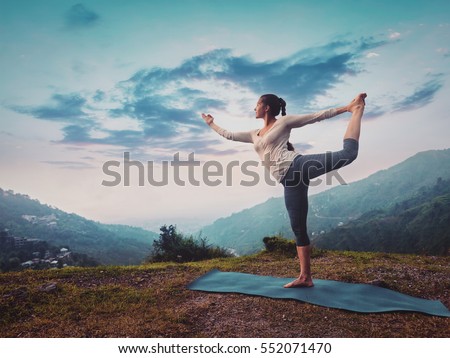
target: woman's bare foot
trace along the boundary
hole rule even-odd
[[[349,112],[353,112],[355,109],[364,108],[365,104],[365,100],[364,100],[367,96],[367,94],[365,93],[361,93],[355,97],[350,103],[347,107],[347,109]]]
[[[308,287],[313,287],[314,285],[311,277],[304,277],[300,276],[300,277],[293,281],[283,286],[285,288],[289,288]]]

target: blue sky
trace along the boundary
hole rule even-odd
[[[254,119],[253,107],[262,93],[276,93],[288,102],[287,113],[305,113],[345,104],[361,91],[369,93],[361,141],[361,154],[356,162],[341,172],[345,180],[351,182],[397,163],[421,150],[449,148],[449,117],[450,3],[446,1],[169,1],[47,1],[1,0],[0,7],[0,187],[17,191],[58,207],[99,221],[135,224],[155,228],[164,223],[178,223],[183,228],[203,224],[282,194],[282,188],[261,183],[251,188],[238,185],[242,173],[234,172],[233,186],[139,186],[136,180],[131,186],[106,187],[101,184],[106,178],[101,168],[109,160],[122,161],[124,152],[129,152],[132,159],[153,162],[156,170],[176,153],[186,160],[191,152],[202,163],[214,159],[225,165],[233,160],[258,160],[251,145],[228,142],[210,130],[199,117],[202,112],[214,114],[217,124],[232,131],[257,129],[263,124]],[[300,152],[310,153],[339,149],[348,117],[343,116],[292,132],[291,140]],[[326,184],[311,192],[328,189]]]

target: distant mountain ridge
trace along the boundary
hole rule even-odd
[[[17,194],[10,190],[0,190],[0,230],[7,229],[13,235],[45,240],[50,244],[57,246],[67,245],[73,250],[87,255],[94,258],[102,264],[125,265],[140,264],[149,255],[154,240],[158,237],[157,233],[126,225],[113,225],[103,224],[87,219],[75,214],[70,214],[56,208],[41,204],[38,200],[32,199],[28,195]]]
[[[312,240],[321,232],[328,232],[335,228],[359,217],[368,211],[389,208],[402,201],[414,196],[420,189],[434,185],[438,178],[446,179],[450,177],[450,149],[421,152],[390,168],[379,171],[362,180],[333,188],[310,197],[308,225]],[[203,227],[201,232],[213,244],[234,249],[239,254],[249,254],[263,249],[262,238],[271,235],[280,234],[288,238],[294,238],[292,233],[284,204],[284,198],[272,198],[263,203],[221,219],[216,220],[213,224]],[[359,250],[356,246],[351,250]]]

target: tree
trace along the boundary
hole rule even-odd
[[[167,258],[173,259],[173,254],[178,252],[183,240],[181,235],[177,233],[175,226],[171,225],[168,227],[165,225],[159,228],[161,232],[158,240],[155,240],[153,244],[154,256],[159,257],[163,257],[168,256]]]

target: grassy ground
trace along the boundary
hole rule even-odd
[[[234,271],[283,277],[296,277],[297,263],[294,257],[271,253],[261,253],[257,255],[184,264],[165,263],[123,267],[69,268],[58,270],[30,271],[0,274],[0,337],[450,337],[450,319],[409,312],[362,314],[317,306],[290,300],[280,300],[236,294],[218,294],[187,290],[185,286],[201,275],[214,268],[226,271]],[[379,280],[387,287],[417,297],[440,300],[450,308],[450,266],[448,257],[435,257],[370,253],[338,252],[317,252],[312,261],[314,278],[319,278],[361,283]]]

